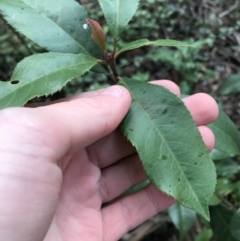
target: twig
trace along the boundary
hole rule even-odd
[[[0,50],[0,55],[8,55],[12,52],[8,51],[4,51]]]
[[[198,219],[199,218],[196,218],[195,223],[196,230],[198,233],[202,231],[202,229],[203,229],[201,224]]]
[[[235,4],[228,9],[218,15],[220,19],[221,18],[222,18],[227,15],[238,7],[238,3],[239,4],[237,0],[235,3]]]
[[[114,47],[113,51],[114,55],[115,55],[117,47],[117,40],[118,39],[114,38]]]
[[[187,233],[185,237],[185,241],[191,241],[191,238],[189,234]]]
[[[115,79],[115,83],[117,83],[118,75],[116,67],[115,59],[113,62],[114,63],[112,63],[109,65],[113,73],[114,79]]]
[[[116,64],[114,56],[114,53],[105,53],[104,56],[104,60],[105,64],[109,65],[112,71],[115,83],[116,84],[118,79],[118,75],[117,71]]]
[[[237,209],[233,204],[228,201],[228,200],[221,196],[218,197],[232,210],[236,211]]]
[[[198,22],[203,23],[202,19],[200,19],[196,13],[194,11],[193,7],[190,7],[190,10],[193,16],[194,18],[195,16],[195,18]]]
[[[116,83],[116,81],[114,75],[111,73],[107,73],[106,72],[107,76],[111,77],[107,80],[110,85],[115,85]]]
[[[165,38],[168,39],[169,37],[168,33],[167,32],[164,24],[162,22],[160,25],[163,31]]]

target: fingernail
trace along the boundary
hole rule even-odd
[[[116,86],[113,86],[109,87],[102,91],[101,94],[108,95],[115,97],[121,97],[123,93],[122,92],[121,88],[120,88]]]

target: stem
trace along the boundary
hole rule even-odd
[[[116,67],[116,64],[114,58],[113,60],[109,65],[113,73],[114,78],[115,82],[116,83],[117,83],[118,75]]]
[[[110,66],[113,72],[115,80],[116,80],[116,84],[118,81],[118,75],[116,65],[115,58],[115,54],[117,50],[117,43],[118,41],[115,37],[114,39],[114,44],[113,57],[112,62]]]
[[[113,51],[114,55],[115,55],[117,47],[117,40],[118,39],[114,38],[114,50]]]
[[[108,65],[106,61],[104,60],[98,59],[98,63],[102,65]]]
[[[108,78],[109,76],[108,80],[107,80],[110,85],[115,85],[116,83],[115,76],[114,78],[113,74],[109,73],[107,73]]]
[[[200,223],[198,218],[196,218],[195,223],[196,230],[198,233],[202,231],[203,229],[201,223]]]
[[[103,69],[104,67],[105,74],[109,77],[108,80],[107,80],[110,85],[114,85],[116,84],[116,80],[115,76],[111,73],[109,73],[109,68],[107,67],[111,65],[104,60],[100,60],[99,58],[98,63],[98,64],[102,65]]]
[[[114,56],[114,53],[105,53],[104,56],[103,61],[105,61],[101,63],[105,63],[110,66],[110,67],[112,71],[112,75],[114,79],[115,83],[115,85],[118,81],[118,75],[117,71],[116,64]]]
[[[230,203],[232,202],[230,202],[226,199],[224,197],[220,196],[220,199],[232,210],[236,211],[238,209],[232,204]]]

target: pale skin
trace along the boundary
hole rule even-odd
[[[159,212],[167,208],[175,202],[173,198],[163,194],[151,184],[137,193],[118,198],[123,191],[147,179],[135,150],[125,138],[117,127],[126,114],[130,106],[131,100],[130,94],[124,87],[115,86],[104,90],[84,93],[73,98],[64,100],[50,105],[34,108],[11,108],[0,111],[0,240],[26,241],[115,241],[119,239],[127,232]],[[214,147],[214,134],[205,126],[215,120],[218,114],[218,108],[216,103],[208,94],[195,94],[183,100],[190,112],[196,124],[209,151]],[[180,92],[178,87],[172,82],[165,80],[154,81],[154,83],[165,87],[179,96]],[[101,206],[108,202],[108,205]]]

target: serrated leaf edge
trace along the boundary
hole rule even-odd
[[[141,40],[136,40],[132,42],[127,44],[120,49],[115,55],[115,59],[121,54],[124,52],[133,50],[133,49],[150,46],[155,46],[172,47],[190,47],[194,48],[195,47],[187,43],[176,40],[168,39],[162,39],[151,41],[147,39],[139,39]],[[174,45],[174,43],[171,44],[172,43],[167,44],[163,44],[157,43],[161,41],[176,41],[175,43],[179,43],[179,45]],[[137,42],[142,41],[147,41],[139,45]],[[127,46],[130,46],[130,44],[133,44],[130,48]],[[135,46],[134,43],[134,42],[136,42]]]
[[[206,213],[202,205],[202,204],[199,200],[194,191],[193,190],[194,195],[201,205],[202,209],[203,212],[201,214],[205,217],[207,221],[210,221],[210,217],[209,210],[207,207]],[[171,196],[170,194],[165,192],[161,190],[163,193],[174,198],[175,199],[182,205],[185,207],[194,211],[197,212],[197,211],[190,207],[186,206],[179,200],[175,197]],[[137,149],[136,143],[129,139],[127,135],[123,129],[124,136],[130,141],[133,146]],[[146,172],[148,178],[151,182],[152,183],[158,188],[156,184],[154,182],[151,177],[150,178]],[[188,112],[191,119],[194,124],[194,121],[188,109],[186,107],[186,111]],[[168,92],[172,94],[169,90],[161,86],[158,86],[162,88],[163,88],[168,91]],[[186,175],[183,175],[187,182],[189,186],[189,183],[185,176]],[[214,191],[215,190],[216,186],[217,183],[215,181],[215,186]],[[208,206],[208,202],[206,202],[206,207]],[[216,171],[215,173],[215,179],[216,177]],[[143,110],[144,110],[141,105],[140,105]],[[149,116],[147,117],[151,120]],[[160,136],[162,136],[161,134],[160,132]],[[127,87],[126,85],[123,86]],[[123,79],[120,80],[123,81]],[[172,150],[170,149],[169,149],[170,151]],[[136,96],[135,99],[136,101]],[[141,161],[141,156],[140,159]],[[173,156],[175,156],[174,154]],[[213,194],[214,192],[213,190]],[[132,96],[132,93],[131,94]],[[199,134],[200,136],[200,133]],[[177,158],[176,159],[177,161]],[[192,188],[191,189],[192,191]]]
[[[71,78],[66,80],[63,85],[62,88],[68,84],[72,79],[79,77],[87,73],[90,69],[94,67],[97,63],[91,67],[82,74],[80,75],[76,75]],[[55,93],[60,90],[55,90],[57,91],[53,91],[45,95],[35,95],[33,96],[29,99],[24,102],[22,102],[21,106],[23,106],[30,100],[37,97],[43,96],[47,96],[51,95]],[[86,61],[79,64],[71,65],[71,67],[77,66],[93,62],[94,61]],[[33,83],[27,83],[26,85],[22,86],[17,89],[18,90],[32,84]],[[8,102],[4,108],[6,108],[11,101],[14,97],[14,95]],[[51,72],[51,74],[54,73],[61,71],[61,68],[55,71]],[[3,82],[3,84],[10,85],[12,84],[8,82]],[[37,80],[36,81],[45,76],[43,75],[42,75],[38,77],[40,78],[35,79]],[[16,67],[12,75],[13,77],[14,75],[14,73],[17,67]],[[7,95],[3,98],[7,98],[8,95]],[[91,56],[87,55],[85,56],[89,57]],[[12,80],[14,80],[14,78],[9,79]],[[42,55],[40,54],[34,54],[37,55]],[[84,54],[80,54],[78,55],[82,55]],[[48,54],[51,53],[50,51]],[[9,93],[12,94],[12,93],[13,92]],[[34,56],[33,54],[32,56]],[[31,57],[30,55],[29,57]],[[23,59],[22,61],[24,61]],[[20,61],[19,63],[21,63]],[[64,69],[63,67],[62,69]]]
[[[53,23],[60,29],[63,31],[84,51],[86,55],[92,56],[80,43],[73,38],[72,37],[72,36],[61,27],[54,21],[50,18],[43,14],[38,12],[38,11],[28,4],[23,1],[24,0],[18,0],[20,1],[24,4],[25,4],[30,8],[34,10],[37,14],[41,15],[45,18],[49,20]],[[39,46],[45,49],[49,50],[48,47],[44,46],[42,46],[37,43],[33,40],[31,39],[18,29],[13,25],[12,26],[11,22],[7,19],[11,17],[7,15],[0,9],[0,12],[4,18],[8,23],[9,24],[19,33],[23,35],[27,38],[29,39]]]

